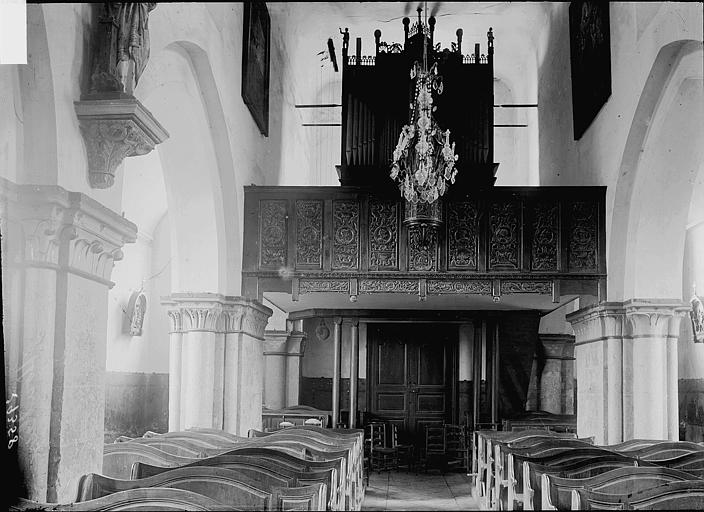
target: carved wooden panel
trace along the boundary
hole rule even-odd
[[[525,293],[548,294],[552,294],[552,283],[549,281],[505,281],[501,280],[501,293],[504,294]]]
[[[571,204],[570,211],[571,224],[569,246],[569,271],[578,272],[598,272],[598,223],[597,207],[596,203],[590,202],[575,202]]]
[[[286,266],[287,252],[287,201],[283,200],[262,200],[260,203],[260,215],[259,224],[260,228],[259,239],[260,254],[259,267],[267,269],[279,269]]]
[[[514,201],[495,202],[490,206],[489,221],[489,268],[501,270],[519,270],[520,238],[520,205]]]
[[[478,209],[475,202],[448,202],[448,225],[448,270],[477,270],[478,254],[478,243],[479,221]]]
[[[350,282],[346,279],[331,279],[323,278],[321,279],[301,279],[299,283],[299,294],[308,293],[321,292],[344,293],[349,293]]]
[[[423,233],[423,228],[417,227],[413,227],[408,230],[408,269],[411,271],[437,271],[438,237],[436,229],[432,228],[426,228]]]
[[[296,266],[322,268],[322,240],[323,218],[323,201],[319,200],[296,200]]]
[[[355,200],[335,200],[333,203],[333,233],[332,256],[332,269],[337,270],[359,270],[359,203]]]
[[[534,205],[532,209],[533,216],[532,231],[531,270],[538,271],[558,271],[558,265],[559,229],[558,204],[555,202],[542,202]]]
[[[418,280],[402,279],[362,279],[359,283],[359,289],[360,293],[406,293],[410,294],[418,292]]]
[[[427,294],[480,294],[487,295],[492,293],[492,288],[491,281],[487,280],[437,280],[429,279],[427,282]]]
[[[398,244],[399,240],[398,215],[399,202],[393,201],[382,201],[370,199],[369,204],[369,270],[398,270]]]

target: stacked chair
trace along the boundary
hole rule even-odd
[[[68,504],[48,504],[22,500],[13,506],[13,510],[57,510],[61,511],[112,510],[359,510],[364,497],[363,466],[363,430],[325,429],[316,425],[301,425],[270,432],[250,431],[248,437],[240,437],[216,429],[197,429],[161,434],[149,432],[142,438],[119,438],[115,443],[104,445],[103,474],[89,473],[80,478],[75,502]]]
[[[514,431],[478,431],[474,433],[472,451],[472,490],[482,510],[588,510],[593,508],[619,510],[658,509],[704,510],[704,444],[642,439],[636,439],[613,445],[595,445],[593,438],[577,438],[575,433],[556,432],[540,428]]]

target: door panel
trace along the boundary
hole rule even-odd
[[[423,446],[425,426],[451,422],[455,410],[454,398],[456,353],[458,334],[456,326],[439,324],[370,324],[368,328],[369,358],[368,364],[370,411],[376,417],[398,425],[401,440]]]

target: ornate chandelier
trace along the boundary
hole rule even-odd
[[[457,171],[455,164],[458,158],[455,152],[455,143],[450,143],[450,130],[442,131],[434,119],[433,93],[442,94],[443,88],[442,79],[437,70],[437,62],[428,69],[427,43],[429,32],[426,13],[426,23],[417,22],[423,35],[423,59],[422,64],[415,62],[410,75],[415,82],[414,99],[410,106],[409,123],[403,126],[397,145],[394,151],[390,175],[397,183],[403,197],[413,205],[420,203],[433,203],[443,196],[450,184],[454,184]]]

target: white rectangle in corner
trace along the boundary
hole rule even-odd
[[[27,64],[27,37],[26,8],[26,0],[0,0],[0,64]]]

